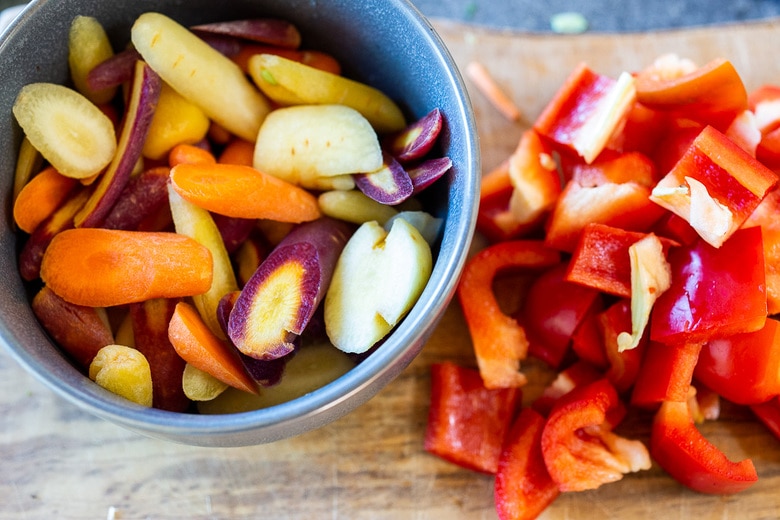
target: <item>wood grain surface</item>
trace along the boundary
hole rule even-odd
[[[5,353],[0,351],[0,519],[255,519],[496,519],[493,503],[493,477],[463,470],[430,456],[422,449],[429,391],[429,364],[447,359],[471,365],[474,361],[458,305],[452,305],[422,353],[400,377],[355,412],[319,430],[291,439],[256,447],[219,449],[190,447],[142,437],[77,410],[31,378]],[[780,64],[775,60],[780,43],[780,22],[638,35],[537,36],[487,30],[435,20],[434,24],[460,66],[481,60],[525,113],[521,123],[506,122],[477,92],[471,92],[481,138],[484,169],[490,169],[508,156],[521,134],[577,62],[586,61],[598,71],[610,75],[644,66],[659,54],[672,51],[701,63],[720,55],[732,60],[751,88],[765,82],[780,82]],[[547,519],[631,519],[635,518],[768,519],[780,516],[780,444],[744,410],[724,405],[724,419],[701,427],[704,434],[733,458],[752,457],[761,480],[741,495],[725,497],[700,495],[684,489],[656,467],[595,491],[562,495],[541,517]],[[622,434],[646,440],[649,431],[647,417],[633,417],[620,429]],[[528,400],[548,376],[538,367],[528,366],[536,383],[525,391]]]

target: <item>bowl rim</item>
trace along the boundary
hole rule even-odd
[[[80,409],[141,434],[193,445],[210,446],[236,446],[266,443],[294,436],[336,420],[371,398],[411,363],[421,349],[453,298],[459,276],[466,262],[467,254],[475,231],[481,168],[476,122],[468,93],[459,70],[447,48],[427,18],[408,0],[386,0],[390,7],[404,16],[426,42],[447,75],[446,80],[457,102],[457,125],[464,128],[463,142],[458,144],[463,150],[464,160],[459,189],[469,204],[449,205],[448,211],[458,212],[445,220],[445,226],[450,226],[443,235],[451,242],[451,250],[463,253],[436,259],[431,276],[417,302],[385,344],[348,372],[330,383],[294,400],[267,408],[230,414],[206,415],[172,412],[135,405],[97,386],[71,367],[84,380],[83,384],[75,385],[51,374],[40,358],[23,348],[15,348],[16,336],[6,323],[0,324],[0,342],[15,360],[44,385]],[[50,0],[32,0],[0,36],[0,49],[23,28],[27,20],[34,16]]]

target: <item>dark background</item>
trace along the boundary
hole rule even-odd
[[[624,32],[706,25],[761,19],[780,16],[780,0],[599,0],[595,1],[533,0],[411,0],[429,18],[446,18],[490,27],[535,32],[551,32],[550,19],[556,13],[572,11],[582,14],[588,22],[588,30],[600,32]],[[0,0],[0,9],[24,3],[24,0]]]
[[[536,32],[550,32],[550,19],[556,13],[572,11],[582,14],[587,21],[590,31],[605,32],[624,32],[718,24],[780,16],[780,0],[600,0],[596,1],[534,0],[411,0],[427,17],[444,17],[486,26]]]

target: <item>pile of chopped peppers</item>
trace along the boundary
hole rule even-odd
[[[425,450],[463,467],[495,475],[495,503],[500,519],[535,519],[560,493],[593,489],[656,464],[679,482],[696,492],[721,495],[741,492],[759,479],[751,459],[733,461],[700,433],[696,425],[705,418],[717,418],[721,398],[746,407],[780,439],[780,291],[780,87],[763,86],[750,93],[730,61],[719,58],[702,66],[669,54],[641,70],[612,78],[581,65],[574,69],[504,164],[483,176],[478,230],[488,243],[468,260],[458,287],[458,299],[471,336],[477,368],[442,361],[432,366],[432,388]],[[521,365],[531,356],[557,372],[557,376],[533,402],[523,404],[522,393],[528,379]],[[528,278],[518,308],[508,312],[496,296],[496,282],[507,273],[521,273]],[[648,442],[622,437],[614,431],[632,406],[652,418]]]

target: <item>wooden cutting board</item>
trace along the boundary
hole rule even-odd
[[[224,449],[195,448],[144,438],[84,413],[61,400],[21,370],[5,352],[0,357],[0,518],[230,519],[235,518],[495,519],[492,477],[463,470],[430,456],[422,450],[429,391],[428,367],[434,362],[445,360],[474,364],[460,310],[453,304],[423,352],[400,377],[357,411],[315,432],[264,446]],[[590,35],[570,36],[528,35],[482,29],[437,20],[434,24],[461,67],[473,59],[483,62],[525,113],[521,123],[506,122],[476,91],[471,92],[478,121],[485,170],[507,158],[521,134],[574,66],[584,60],[600,73],[613,74],[642,67],[660,54],[672,51],[701,63],[722,55],[732,60],[751,88],[765,82],[780,82],[780,65],[775,60],[780,43],[780,22],[638,35]],[[733,458],[752,457],[761,478],[756,485],[739,495],[728,497],[697,495],[676,484],[657,467],[594,491],[562,495],[542,516],[548,519],[663,518],[740,519],[777,518],[780,511],[780,443],[745,412],[725,407],[722,421],[702,426],[703,433]],[[638,421],[626,426],[624,434],[646,440],[648,424]]]

